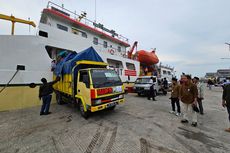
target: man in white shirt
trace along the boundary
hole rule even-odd
[[[202,115],[204,114],[203,109],[202,101],[204,98],[204,85],[203,84],[199,82],[199,78],[198,77],[194,77],[193,80],[194,83],[197,87],[198,91],[198,95],[197,100],[200,112],[201,116]]]

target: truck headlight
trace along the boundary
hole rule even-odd
[[[134,91],[136,88],[137,87],[133,87]]]
[[[119,99],[124,98],[124,95],[119,95]]]
[[[101,104],[101,99],[97,99],[99,100],[95,100],[94,102],[96,105]]]
[[[147,90],[150,90],[150,87],[146,87],[143,89]]]

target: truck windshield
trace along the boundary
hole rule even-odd
[[[153,78],[153,80],[150,78],[138,78],[135,83],[140,84],[145,84],[152,83],[156,82],[156,78]]]
[[[102,69],[93,69],[95,70],[91,70],[91,73],[93,85],[94,88],[100,88],[104,87],[115,86],[122,85],[121,79],[120,78],[114,70]]]

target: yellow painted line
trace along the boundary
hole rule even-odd
[[[103,62],[99,62],[91,61],[84,60],[76,62],[77,65],[82,64],[94,65],[98,65],[107,66],[108,64]]]

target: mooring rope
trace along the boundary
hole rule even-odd
[[[0,93],[3,92],[6,87],[8,87],[8,86],[13,79],[19,71],[20,70],[17,70],[8,82],[0,91]]]

